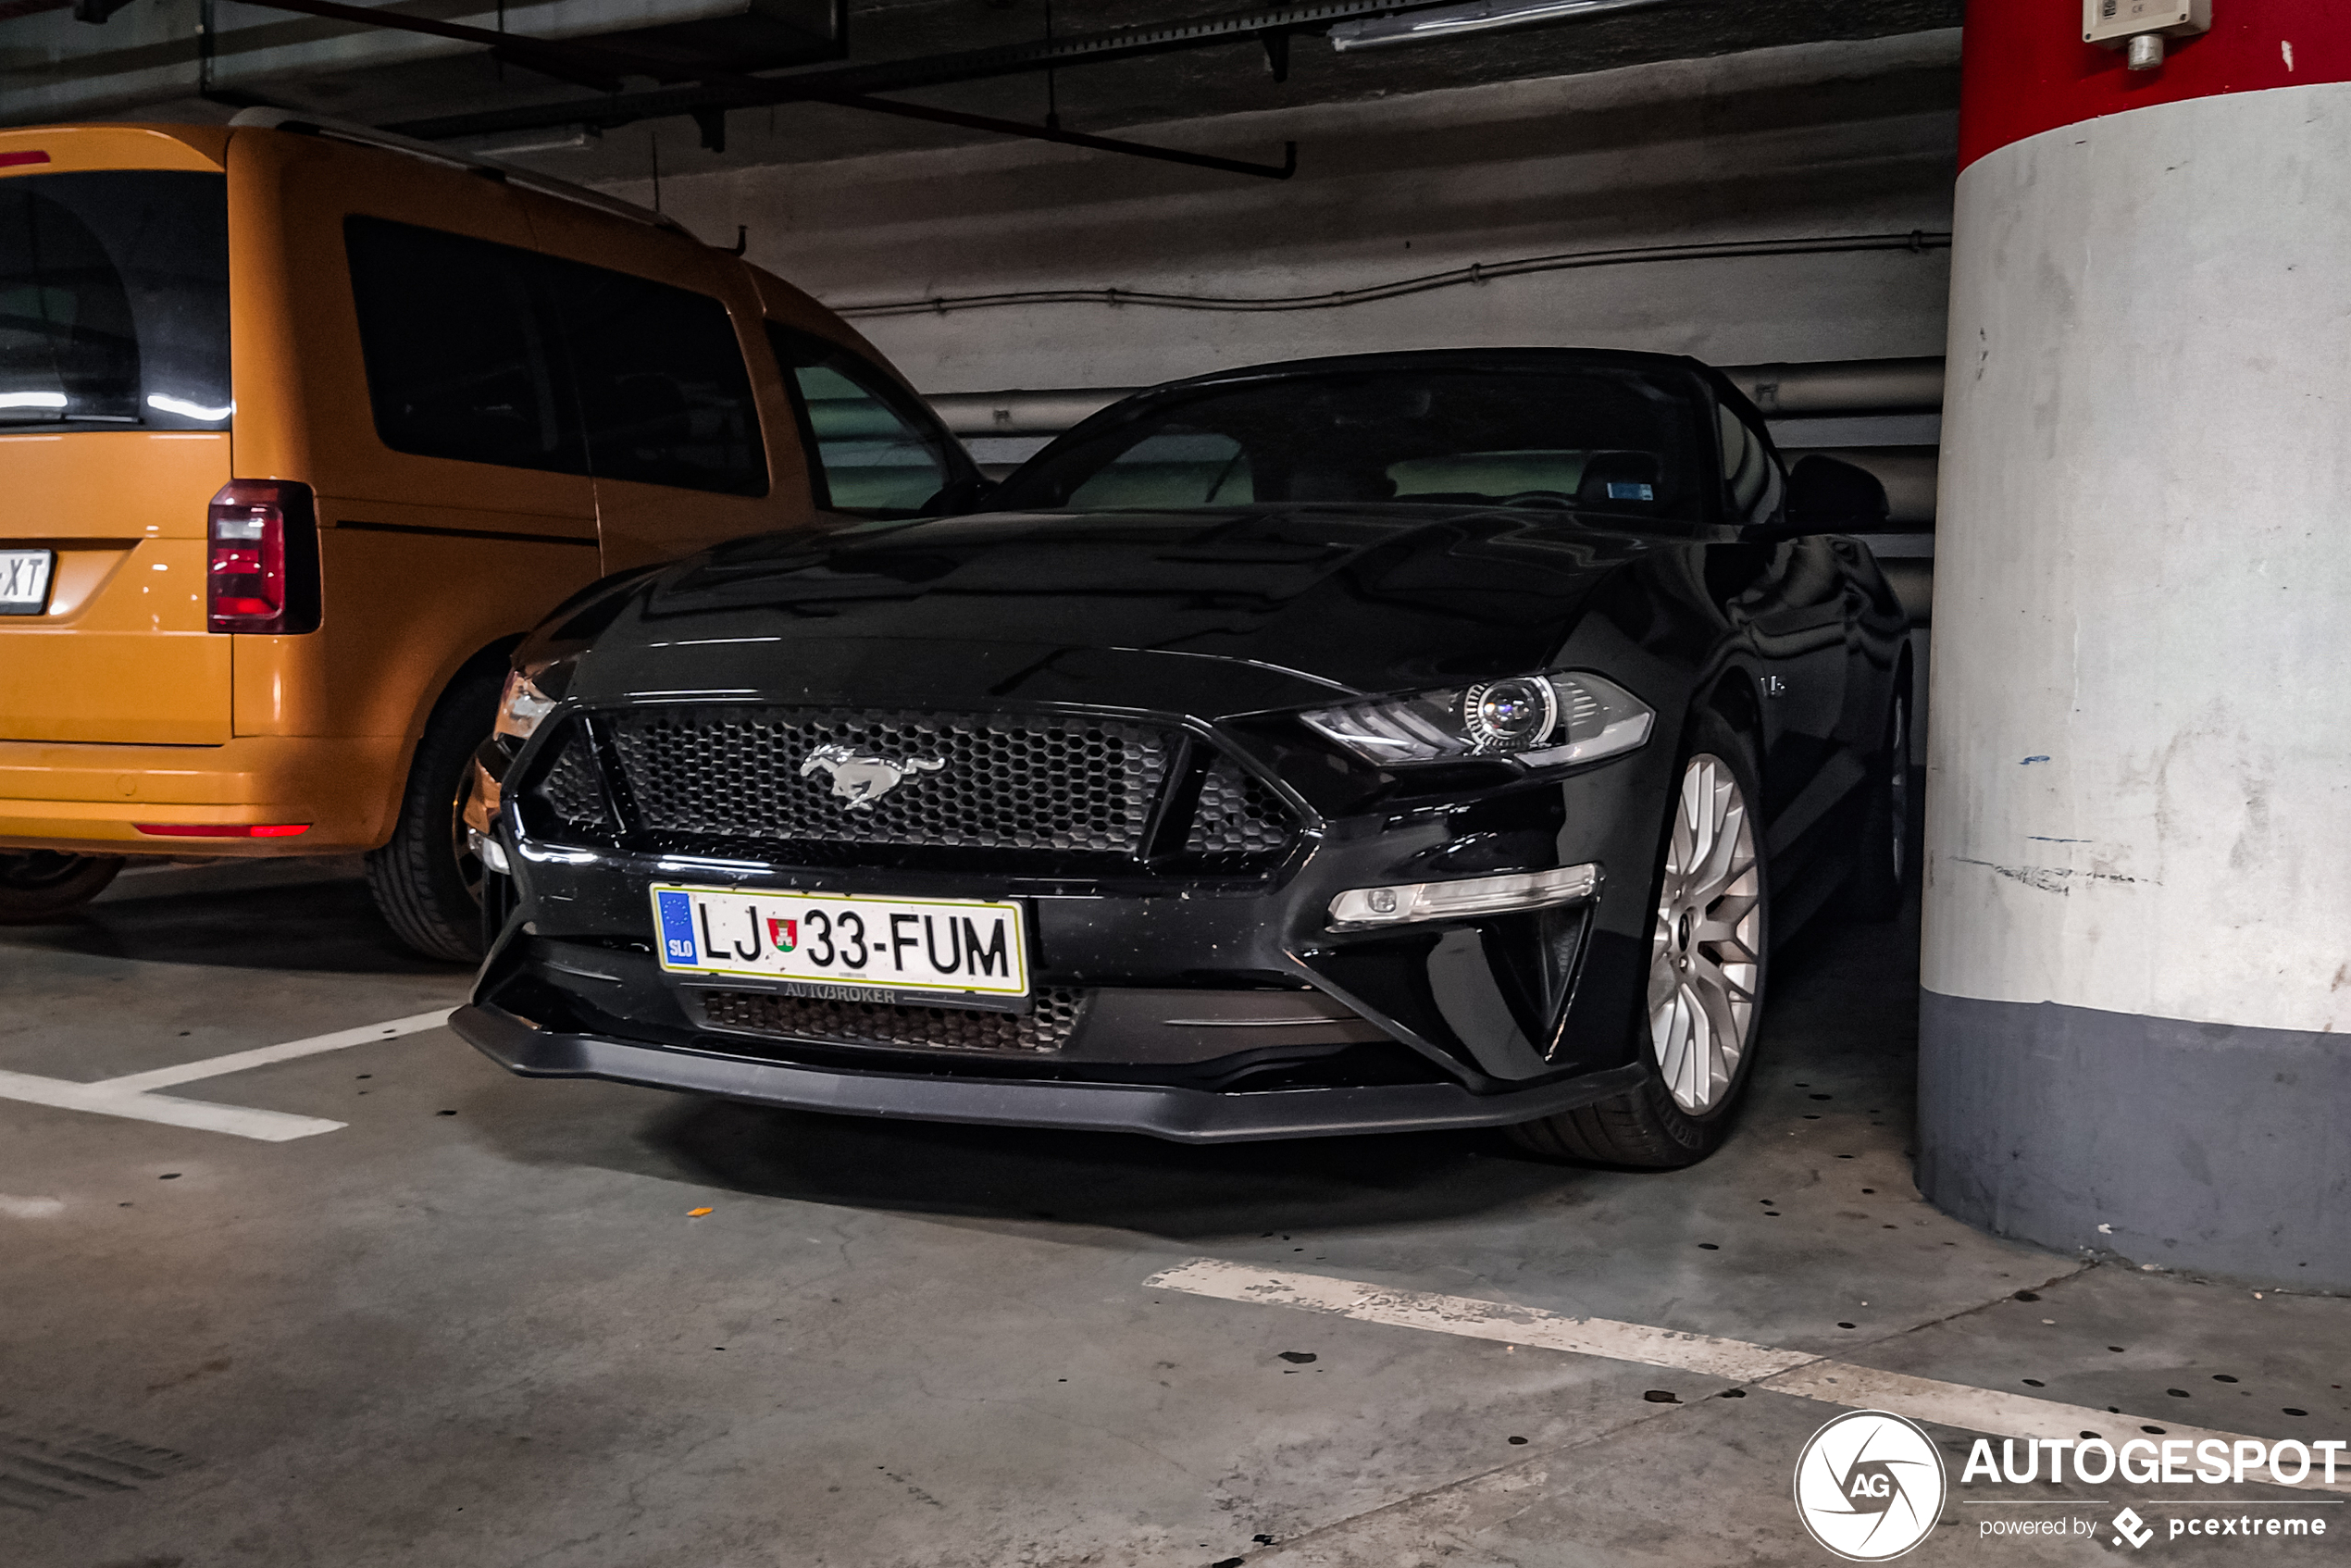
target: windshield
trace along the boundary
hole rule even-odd
[[[1702,515],[1697,382],[1670,373],[1592,366],[1555,370],[1391,369],[1304,375],[1181,393],[1145,405],[1138,417],[1050,448],[1009,478],[989,503],[1000,509],[1178,509],[1288,503],[1504,505],[1586,509],[1685,520]]]
[[[31,426],[74,429],[224,429],[230,418],[226,177],[196,172],[111,170],[18,176],[0,180],[0,429]]]

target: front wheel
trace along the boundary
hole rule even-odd
[[[481,953],[481,862],[468,842],[463,814],[470,783],[473,754],[491,728],[502,680],[499,675],[491,672],[454,683],[437,707],[417,747],[392,840],[367,856],[367,877],[378,909],[402,942],[423,956],[464,963],[477,962]]]
[[[1672,1169],[1695,1164],[1720,1146],[1750,1071],[1762,1007],[1768,941],[1768,880],[1752,803],[1760,799],[1749,743],[1718,717],[1704,714],[1692,728],[1665,837],[1648,964],[1645,1018],[1636,1027],[1646,1080],[1608,1101],[1510,1128],[1513,1140],[1539,1155],[1621,1166]]]
[[[109,885],[126,863],[122,857],[75,855],[44,851],[0,852],[0,924],[37,924],[61,919],[90,902]]]

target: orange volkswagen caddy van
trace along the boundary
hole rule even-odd
[[[472,751],[490,728],[510,646],[552,607],[597,578],[834,512],[913,515],[978,481],[961,448],[868,343],[807,296],[657,216],[590,192],[373,132],[250,110],[224,127],[92,125],[0,131],[0,920],[52,919],[94,896],[131,855],[279,855],[364,852],[376,901],[398,936],[423,952],[460,960],[479,951],[479,875],[461,816]]]

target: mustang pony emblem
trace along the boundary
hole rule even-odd
[[[836,743],[827,743],[811,753],[798,770],[802,778],[811,778],[820,769],[829,774],[832,782],[831,796],[846,803],[846,810],[870,810],[876,802],[914,774],[940,771],[946,765],[943,759],[929,757],[909,758],[896,763]]]

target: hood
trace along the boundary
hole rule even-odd
[[[703,695],[827,704],[961,706],[976,703],[1060,703],[1188,713],[1207,719],[1370,693],[1427,688],[1539,669],[1559,651],[1600,580],[1666,541],[1589,527],[1561,515],[1438,507],[1287,506],[1219,511],[999,514],[766,536],[726,544],[640,582],[595,636],[571,690],[588,702]]]

